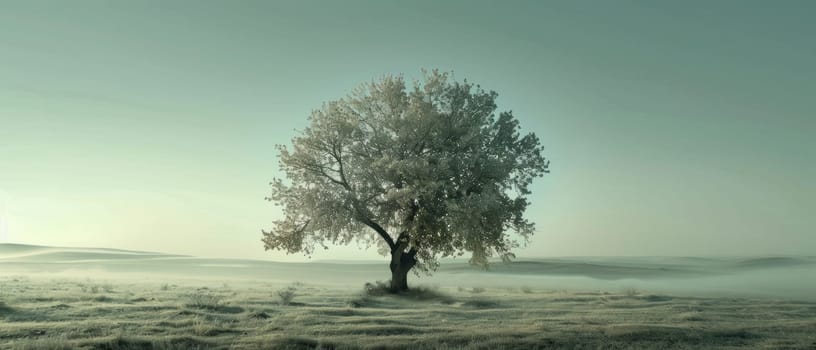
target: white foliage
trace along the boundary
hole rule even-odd
[[[341,244],[356,242],[366,245],[379,244],[380,251],[386,253],[395,248],[393,242],[400,232],[407,237],[420,262],[418,266],[421,270],[435,269],[438,258],[471,252],[473,264],[486,265],[489,257],[496,256],[509,259],[511,249],[519,245],[506,234],[509,229],[524,241],[533,233],[533,224],[523,218],[531,181],[548,171],[548,162],[541,154],[542,149],[535,134],[521,135],[517,120],[508,111],[495,116],[495,92],[487,92],[467,82],[451,82],[447,74],[434,71],[426,74],[424,81],[408,89],[402,77],[389,76],[379,81],[363,85],[346,98],[329,102],[310,116],[310,125],[292,140],[291,148],[279,146],[281,168],[289,181],[273,180],[270,200],[283,206],[284,218],[274,222],[272,230],[264,233],[265,248],[310,254],[315,246],[330,242]]]

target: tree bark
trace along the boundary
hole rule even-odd
[[[390,268],[392,273],[392,278],[390,282],[390,291],[393,293],[403,292],[408,290],[407,277],[408,273],[416,264],[416,260],[413,252],[395,251],[392,254],[392,259],[390,264]]]

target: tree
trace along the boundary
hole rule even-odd
[[[548,172],[549,161],[543,157],[539,139],[532,133],[521,136],[519,124],[510,111],[495,115],[497,94],[467,82],[454,82],[447,73],[435,71],[424,73],[424,80],[407,89],[403,77],[391,76],[360,86],[346,98],[326,103],[309,117],[310,124],[292,140],[292,148],[278,145],[280,168],[288,180],[273,179],[270,200],[281,206],[284,218],[274,221],[272,230],[262,232],[265,249],[310,255],[317,244],[327,249],[327,243],[377,245],[383,255],[390,255],[391,292],[407,291],[407,273],[412,270],[429,273],[437,268],[439,258],[472,253],[470,263],[486,267],[489,258],[497,256],[508,262],[513,256],[511,250],[519,246],[519,238],[526,243],[534,231],[534,224],[523,217],[528,204],[529,186],[534,179]],[[507,231],[514,231],[518,238],[511,238]]]

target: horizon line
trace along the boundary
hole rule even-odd
[[[309,261],[286,261],[258,258],[226,257],[217,257],[163,252],[106,247],[80,246],[57,246],[11,242],[0,242],[0,246],[9,245],[24,246],[57,249],[77,249],[100,250],[108,250],[134,253],[164,255],[175,257],[183,257],[228,260],[243,260],[266,261],[284,263],[308,263],[331,262],[380,262],[383,260],[373,259],[347,259],[339,258],[317,259],[309,259]],[[692,255],[562,255],[540,256],[518,256],[511,261],[514,262],[523,261],[526,259],[568,259],[591,258],[745,258],[749,257],[756,258],[790,257],[816,257],[815,255],[795,254],[784,254],[764,253],[760,254],[737,255],[733,254],[714,255],[710,254]],[[463,256],[461,257],[447,257],[441,258],[438,260],[449,260],[468,259]],[[501,258],[491,258],[490,262],[501,262]],[[388,259],[384,255],[383,259]]]

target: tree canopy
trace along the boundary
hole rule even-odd
[[[360,86],[345,98],[326,103],[309,116],[309,125],[293,138],[291,147],[278,146],[280,168],[287,179],[273,179],[270,200],[281,206],[283,215],[263,237],[265,248],[310,255],[315,247],[356,242],[365,246],[377,245],[382,253],[399,251],[415,259],[417,270],[427,272],[437,267],[439,258],[471,253],[470,263],[486,266],[490,257],[512,258],[511,251],[534,235],[534,224],[524,217],[532,180],[548,172],[549,161],[543,157],[539,139],[532,132],[522,135],[518,120],[508,111],[496,114],[496,93],[467,82],[454,82],[448,73],[425,72],[424,79],[408,87],[401,76],[391,76]]]

